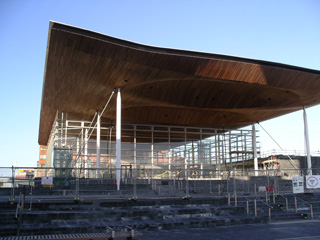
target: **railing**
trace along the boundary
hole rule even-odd
[[[295,212],[298,213],[298,206],[297,206],[298,204],[297,200],[301,201],[302,202],[307,205],[309,205],[310,209],[310,213],[312,220],[314,217],[313,212],[313,208],[312,204],[309,203],[300,198],[295,196],[294,198],[295,206]]]
[[[283,194],[279,194],[277,195],[285,199],[286,205],[286,212],[288,212],[289,211],[288,198],[282,195]]]
[[[28,194],[25,196],[31,199],[43,194],[50,195],[71,196],[77,200],[84,195],[106,195],[110,192],[110,197],[116,195],[126,197],[147,197],[146,191],[142,191],[139,185],[144,184],[155,190],[154,185],[163,185],[162,181],[166,181],[168,185],[174,186],[170,189],[176,189],[176,196],[183,196],[187,197],[197,194],[203,196],[220,196],[224,194],[238,192],[252,194],[256,196],[266,195],[266,202],[269,202],[269,192],[258,192],[259,187],[274,186],[273,201],[275,204],[275,194],[292,193],[292,180],[291,176],[302,176],[307,173],[306,169],[294,170],[290,169],[272,170],[260,170],[256,172],[252,170],[244,171],[240,170],[194,169],[183,169],[179,168],[171,169],[164,168],[162,169],[140,168],[121,169],[122,178],[120,187],[121,191],[116,191],[113,187],[116,168],[99,168],[102,174],[100,178],[96,178],[93,174],[90,178],[78,177],[79,175],[73,176],[69,180],[67,186],[63,184],[64,179],[63,174],[68,172],[69,168],[33,168],[46,176],[53,175],[53,181],[50,189],[41,183],[41,177],[37,178],[29,177],[22,178],[17,177],[0,177],[0,190],[0,195],[12,198],[12,193],[25,186]],[[108,185],[103,192],[95,191],[89,184]],[[166,191],[161,191],[161,196],[172,196],[174,193]],[[92,173],[97,173],[96,168],[86,168],[85,170]],[[11,171],[11,167],[9,168],[0,167],[0,174],[3,169]],[[23,169],[33,169],[22,167],[14,167],[18,170]],[[320,171],[320,169],[313,169],[314,172]],[[255,177],[257,172],[260,177]],[[57,173],[62,174],[61,178]],[[72,169],[76,171],[81,169]]]

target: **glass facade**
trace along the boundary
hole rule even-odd
[[[135,168],[142,168],[156,170],[208,169],[217,170],[224,170],[228,169],[241,168],[240,162],[245,162],[253,158],[252,130],[244,129],[237,130],[172,126],[146,125],[136,124],[123,124],[121,134],[121,167],[125,174],[130,174],[130,169]],[[93,169],[97,167],[97,142],[96,138],[97,132],[96,127],[90,126],[90,122],[56,119],[55,132],[53,139],[53,154],[52,165],[56,168],[81,168],[80,175],[87,178],[97,177],[95,171],[86,171],[86,169]],[[100,160],[101,178],[115,174],[116,160],[116,130],[113,124],[101,122],[101,129]],[[59,175],[65,175],[62,171]]]

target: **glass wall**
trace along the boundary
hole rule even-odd
[[[121,153],[121,166],[123,174],[130,175],[133,168],[140,168],[151,169],[155,175],[158,169],[161,174],[165,170],[185,170],[187,169],[194,170],[196,175],[196,169],[208,169],[219,170],[247,168],[246,161],[253,159],[252,129],[242,129],[238,130],[205,128],[200,128],[176,126],[142,125],[137,124],[122,124],[121,139],[122,144]],[[57,118],[55,126],[54,137],[52,138],[53,152],[52,167],[78,168],[83,169],[78,173],[82,177],[88,178],[97,177],[95,171],[87,171],[85,169],[96,168],[97,164],[97,132],[95,126],[90,124],[90,122],[80,121],[65,120]],[[116,160],[116,131],[115,126],[110,123],[101,122],[101,129],[100,160],[100,177],[109,176],[115,174]]]

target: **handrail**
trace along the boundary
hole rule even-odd
[[[295,196],[295,198],[296,198],[306,204],[310,206],[311,205],[313,205],[309,203],[300,198]]]
[[[248,198],[242,193],[238,191],[235,191],[238,193],[242,195],[242,197],[243,197],[249,201],[249,202],[254,200],[251,200]]]
[[[296,213],[298,212],[297,201],[297,199],[303,202],[304,204],[309,205],[310,209],[311,218],[314,219],[313,208],[312,204],[309,203],[300,198],[295,196],[294,198],[295,200],[295,209]]]

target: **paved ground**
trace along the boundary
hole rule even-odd
[[[307,240],[313,240],[320,239],[320,220],[314,220],[312,221],[305,221],[287,222],[263,224],[258,224],[234,226],[229,226],[210,228],[198,228],[178,229],[165,231],[165,230],[150,232],[152,231],[143,231],[144,236],[140,240],[163,240],[167,239],[200,240],[229,240],[233,239],[240,240]]]

